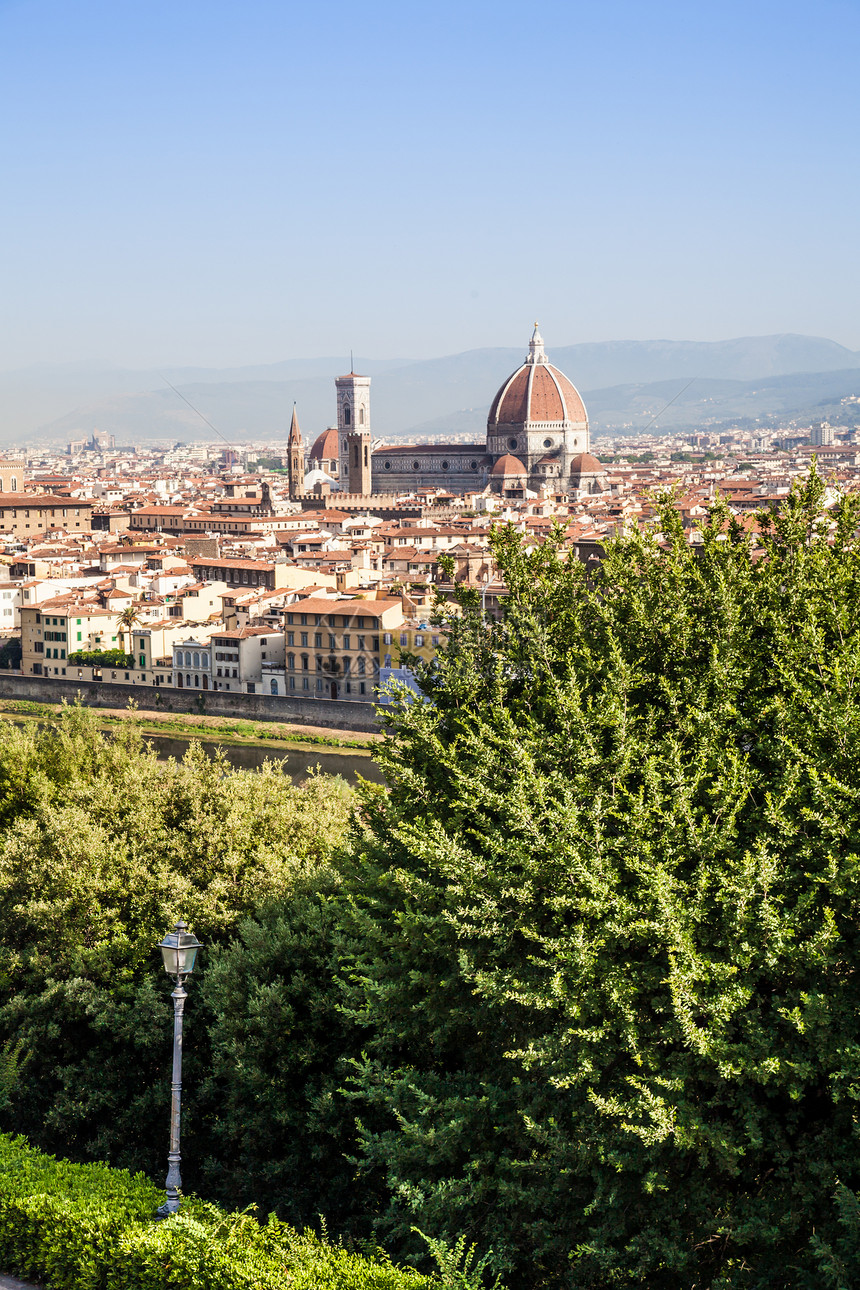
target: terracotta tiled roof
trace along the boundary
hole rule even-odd
[[[573,475],[590,474],[600,474],[605,473],[602,465],[596,457],[588,453],[577,455],[572,461],[569,474]]]
[[[522,461],[510,454],[505,454],[497,460],[492,469],[492,475],[496,477],[501,476],[505,477],[510,476],[525,476],[527,473],[526,468]]]
[[[497,425],[518,425],[528,422],[566,422],[578,425],[587,422],[587,413],[581,397],[572,382],[558,369],[547,363],[524,363],[501,388],[494,399],[488,418],[488,430]]]
[[[309,455],[309,460],[328,460],[337,459],[339,454],[338,443],[338,433],[336,429],[330,427],[319,435],[311,448]]]

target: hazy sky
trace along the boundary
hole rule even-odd
[[[858,245],[858,45],[860,9],[856,1],[606,0],[527,3],[438,0],[432,5],[331,0],[0,0],[2,326],[0,366],[101,359],[128,365],[254,362],[356,351],[366,355],[422,357],[481,346],[524,345],[536,316],[549,346],[615,338],[708,339],[786,331],[820,334],[860,348]]]

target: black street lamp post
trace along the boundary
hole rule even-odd
[[[176,979],[176,986],[172,993],[174,1004],[174,1023],[170,1142],[166,1183],[167,1200],[156,1212],[157,1219],[166,1218],[177,1212],[180,1206],[179,1192],[181,1188],[180,1163],[180,1123],[181,1101],[182,1045],[184,1005],[186,997],[185,982],[194,970],[197,953],[201,945],[187,929],[186,924],[180,920],[172,933],[168,933],[159,945],[163,958],[165,971]]]

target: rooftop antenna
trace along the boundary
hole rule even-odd
[[[350,372],[354,374],[354,362],[353,351],[351,348],[350,353]]]

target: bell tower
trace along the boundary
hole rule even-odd
[[[339,476],[342,488],[349,487],[350,491],[354,491],[351,483],[350,456],[349,437],[354,434],[367,436],[370,442],[370,377],[359,375],[352,371],[348,374],[336,378],[338,446],[339,454]]]
[[[369,434],[361,432],[355,432],[346,436],[348,460],[348,489],[350,494],[368,495],[372,492],[371,477],[371,439]]]
[[[291,501],[296,501],[304,492],[304,454],[301,434],[297,417],[296,406],[294,402],[288,445],[288,473],[289,495]]]

